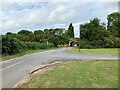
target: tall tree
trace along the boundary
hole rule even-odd
[[[8,32],[4,35],[6,35],[11,36],[15,38],[16,38],[17,33],[16,35],[16,33]]]
[[[69,24],[71,25],[69,25],[67,33],[70,38],[74,38],[74,26],[73,28],[72,23]]]
[[[22,30],[18,32],[17,37],[19,40],[24,41],[31,41],[31,35],[33,35],[33,32],[31,31],[26,30]]]
[[[80,32],[80,38],[83,39],[84,38],[90,41],[98,40],[102,38],[101,37],[107,36],[108,32],[106,30],[105,23],[100,23],[100,20],[97,18],[95,18],[91,20],[90,21],[89,23],[81,24],[80,26],[80,30],[81,34]],[[103,34],[103,32],[104,32],[104,33]],[[101,33],[102,33],[102,34],[101,35]]]
[[[44,34],[45,33],[41,30],[35,30],[34,33],[36,35],[40,34]]]
[[[80,34],[81,42],[83,45],[81,46],[90,45],[97,47],[103,47],[104,43],[104,37],[107,37],[111,35],[111,32],[107,30],[106,31],[105,23],[101,23],[99,19],[97,18],[95,18],[91,20],[90,21],[89,23],[81,24],[80,27]]]
[[[57,28],[55,29],[54,30],[54,35],[60,36],[63,35],[64,31],[64,28]]]
[[[120,13],[119,12],[115,12],[107,16],[108,23],[107,28],[110,32],[111,31],[114,36],[120,36],[118,33],[120,26]]]
[[[33,34],[32,31],[24,30],[22,30],[17,33],[19,34],[25,35],[29,35]]]

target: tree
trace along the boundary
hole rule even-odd
[[[34,33],[36,35],[40,34],[44,34],[45,33],[41,30],[35,30]]]
[[[120,36],[118,33],[120,32],[118,32],[120,28],[120,13],[119,12],[115,12],[113,13],[112,13],[109,15],[107,17],[108,22],[107,29],[112,32],[113,35],[118,37],[119,36]]]
[[[32,36],[31,41],[37,42],[41,42],[40,43],[44,42],[45,36],[44,34],[39,34],[31,36],[31,38]]]
[[[24,42],[31,41],[31,38],[27,35],[21,34],[17,34],[16,38],[20,40],[21,41],[26,41]]]
[[[62,45],[63,45],[69,42],[69,38],[64,34],[60,36],[58,36],[59,40],[59,44]]]
[[[8,32],[4,35],[8,36],[12,36],[10,37],[16,38],[17,36],[17,34],[16,33]]]
[[[72,24],[71,22],[68,28],[67,34],[70,38],[74,38],[74,26],[73,28]]]
[[[55,29],[54,30],[54,35],[60,36],[63,35],[65,29],[63,28],[57,28]]]
[[[59,40],[58,36],[51,36],[49,39],[50,43],[53,43],[56,48],[59,44]]]
[[[10,32],[8,32],[4,35],[10,35],[15,36],[17,34]]]
[[[31,37],[32,38],[31,36],[34,34],[32,33],[34,32],[26,30],[22,30],[18,32],[17,37],[19,40],[24,41],[31,41]]]
[[[104,37],[108,37],[108,36],[112,35],[110,31],[106,30],[105,23],[100,23],[100,20],[97,18],[95,18],[91,20],[90,21],[89,23],[81,24],[80,27],[80,33],[81,43],[81,47],[86,47],[87,43],[89,46],[90,47],[103,47],[104,45],[104,39],[105,41]]]
[[[49,33],[49,29],[44,29],[44,34],[48,35]]]
[[[32,31],[24,30],[22,30],[18,32],[18,34],[29,35],[33,34]]]

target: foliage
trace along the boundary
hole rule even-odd
[[[68,28],[67,34],[70,38],[74,38],[74,26],[73,28],[72,24],[71,22]]]
[[[17,38],[13,38],[13,37],[7,35],[3,35],[2,38],[2,53],[5,54],[10,54],[10,55],[14,54],[19,53],[25,50],[33,50],[42,49],[51,48],[55,46],[51,43],[47,45],[45,43],[33,42],[26,42],[18,40]]]
[[[58,47],[58,45],[63,45],[67,43],[68,43],[69,39],[69,38],[65,32],[65,29],[63,28],[57,28],[53,29],[45,29],[44,31],[42,30],[35,30],[34,33],[32,31],[26,30],[21,30],[16,34],[17,33],[8,32],[4,35],[3,36],[3,43],[2,41],[3,48],[3,52],[1,53],[6,54],[13,54],[21,52],[25,50],[32,50],[43,49],[55,47]]]
[[[120,27],[120,13],[119,12],[115,12],[113,13],[109,15],[108,15],[107,19],[108,21],[108,25],[107,26],[108,30],[112,32],[113,36],[117,36],[116,37],[120,36],[118,32]]]
[[[35,30],[34,33],[35,35],[39,34],[43,34],[45,33],[41,30]]]
[[[51,29],[53,28],[42,30],[35,30],[34,32],[27,30],[21,30],[17,33],[8,32],[4,35],[2,35],[3,40],[2,44],[3,54],[12,54],[21,52],[25,50],[32,50],[43,49],[61,46],[68,44],[69,40],[72,38],[74,38],[74,28],[71,22],[70,24],[67,31],[63,28],[59,28]],[[120,18],[120,13],[116,12],[111,14],[107,16],[108,24],[106,29],[106,25],[104,22],[100,22],[100,19],[96,18],[89,20],[91,21],[80,25],[80,47],[83,48],[99,48],[104,47],[113,48],[120,47],[120,38],[118,34],[118,28],[120,28],[120,23],[119,16]],[[77,44],[79,47],[78,43]]]
[[[2,53],[5,54],[12,54],[19,53],[23,47],[22,48],[22,44],[18,39],[10,37],[11,36],[2,36]]]
[[[88,39],[83,39],[81,40],[80,41],[80,48],[92,48],[92,46],[90,42],[91,41],[86,40]]]
[[[18,34],[29,35],[33,34],[32,33],[32,31],[26,30],[22,30],[18,32]]]
[[[81,48],[99,48],[104,47],[113,48],[113,47],[115,48],[120,46],[120,44],[119,46],[120,42],[118,41],[120,38],[118,34],[118,30],[120,22],[118,20],[120,16],[120,13],[116,12],[117,13],[113,13],[109,15],[108,14],[107,20],[108,18],[108,24],[106,29],[105,23],[101,23],[99,19],[97,18],[95,18],[91,20],[90,20],[89,24],[88,22],[84,24],[81,24],[80,27],[80,37],[81,41],[80,39]]]
[[[120,48],[120,38],[112,36],[108,36],[110,37],[105,37],[105,43],[104,47],[111,48],[117,48],[115,47]]]
[[[27,42],[30,41],[31,38],[27,35],[21,34],[17,34],[16,38],[20,40],[21,41]]]
[[[59,40],[58,36],[52,36],[49,40],[50,42],[54,44],[54,45],[56,48],[59,44],[60,43]]]

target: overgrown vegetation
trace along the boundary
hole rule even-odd
[[[58,67],[56,67],[46,72],[34,75],[27,83],[23,83],[23,84],[18,86],[18,87],[25,88],[118,88],[118,61],[116,60],[106,60],[108,61],[100,60],[83,60],[81,61],[76,61],[65,64]]]
[[[19,39],[11,37],[6,35],[7,36],[3,36],[2,41],[2,52],[4,55],[8,54],[12,55],[13,54],[19,53],[27,50],[32,50],[45,49],[54,47],[55,46],[51,43],[50,43],[47,45],[43,43],[35,42],[28,42],[20,41]]]
[[[100,47],[105,48],[119,48],[120,46],[120,37],[119,33],[120,23],[120,14],[119,12],[115,12],[107,16],[108,24],[107,22],[107,26],[105,23],[101,23],[99,19],[97,18],[95,18],[91,20],[90,21],[89,23],[81,24],[80,27],[80,47],[83,48],[102,48]]]
[[[71,39],[71,33],[72,33],[73,36],[72,37],[74,37],[74,32],[70,32],[72,31],[71,30],[73,31],[74,27],[73,29],[72,23],[71,23],[68,29],[69,30],[66,30],[63,28],[50,29],[40,30],[35,30],[34,32],[27,30],[22,30],[17,33],[8,32],[4,35],[2,35],[2,54],[5,55],[11,55],[15,54],[20,53],[27,50],[32,50],[47,49],[60,46],[60,45],[62,46],[67,44],[69,40],[70,37]],[[72,30],[71,28],[72,26]]]
[[[31,50],[44,49],[61,46],[67,46],[69,41],[71,38],[75,38],[74,35],[74,28],[72,25],[72,23],[70,23],[70,24],[67,30],[66,30],[63,28],[48,29],[40,30],[35,30],[34,32],[27,30],[21,30],[17,33],[8,32],[4,35],[0,35],[2,36],[2,54],[4,55],[8,54],[11,55],[17,53],[19,53],[25,50]],[[118,33],[119,28],[120,24],[120,22],[119,17],[120,19],[120,13],[118,12],[116,12],[111,14],[107,16],[108,22],[107,26],[105,23],[101,23],[99,19],[97,18],[92,19],[89,23],[81,24],[80,27],[80,46],[79,43],[78,41],[76,45],[81,47],[79,48],[119,48],[120,46],[120,37]]]

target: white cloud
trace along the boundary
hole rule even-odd
[[[1,2],[118,2],[120,0],[96,0],[98,1],[94,0],[1,0]]]
[[[88,21],[93,18],[96,17],[100,18],[101,20],[106,22],[106,16],[111,13],[118,10],[117,3],[113,2],[109,3],[111,2],[5,2],[1,4],[0,8],[2,8],[2,10],[0,12],[0,18],[1,16],[0,21],[2,21],[3,27],[1,27],[3,31],[2,32],[2,33],[6,33],[8,31],[14,32],[18,32],[21,29],[27,29],[32,30],[39,29],[50,28],[63,27],[67,29],[69,24],[69,23],[73,23],[73,24],[75,28],[75,36],[79,36],[79,25],[80,23]]]

